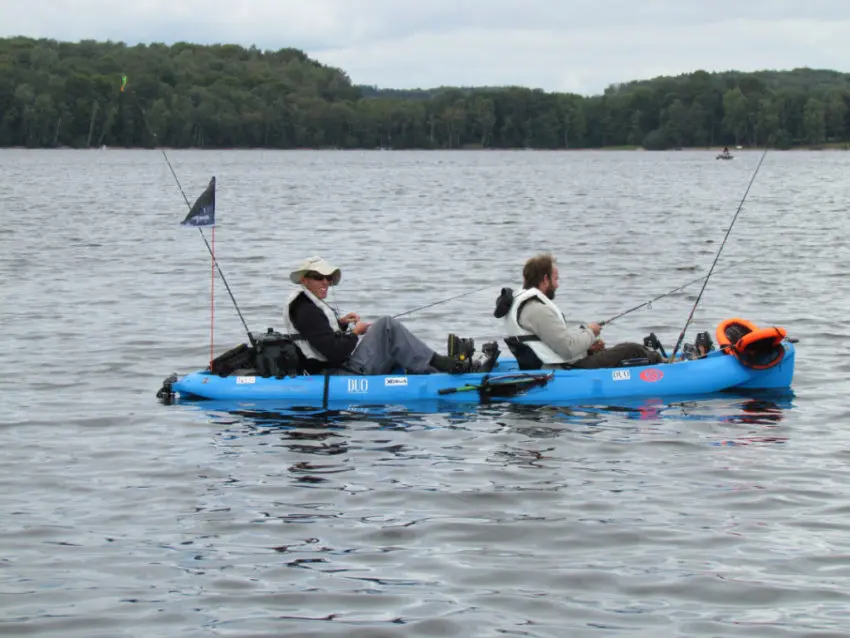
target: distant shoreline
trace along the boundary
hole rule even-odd
[[[649,150],[641,146],[620,145],[599,147],[565,148],[523,148],[519,147],[507,148],[482,147],[478,145],[467,145],[460,148],[359,148],[317,147],[281,148],[267,147],[229,147],[223,148],[201,147],[173,147],[167,146],[145,147],[138,146],[130,147],[107,147],[103,148],[93,147],[82,148],[66,147],[34,147],[16,146],[0,147],[0,151],[7,150],[40,150],[87,151],[145,150],[192,151],[228,151],[232,150],[249,151],[329,151],[354,152],[393,151],[397,152],[412,151],[447,151],[516,152],[531,151],[564,152],[617,151],[630,151],[654,153],[690,151],[721,153],[725,147],[688,147],[654,150]],[[776,147],[768,147],[772,150],[785,152],[794,151],[850,151],[850,143],[845,142],[814,145],[804,145],[781,149]],[[729,153],[733,155],[738,152],[763,151],[764,147],[729,148]]]

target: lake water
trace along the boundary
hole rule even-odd
[[[167,374],[204,367],[210,348],[210,259],[198,230],[178,226],[187,209],[161,151],[0,151],[0,521],[0,636],[412,636],[839,636],[850,628],[850,436],[847,431],[848,344],[850,153],[768,152],[694,316],[686,341],[730,316],[782,327],[799,340],[794,395],[775,399],[723,396],[694,401],[648,401],[636,408],[604,405],[519,409],[496,405],[438,413],[343,414],[297,418],[158,403],[154,396]],[[522,263],[540,250],[553,250],[562,268],[557,304],[574,320],[603,320],[707,273],[762,154],[740,150],[733,161],[715,161],[713,152],[367,152],[169,151],[168,157],[190,202],[217,176],[216,255],[251,331],[279,326],[291,268],[304,257],[318,253],[344,269],[332,301],[371,320],[488,286],[485,290],[408,315],[405,324],[441,352],[449,331],[482,341],[499,333],[492,307],[500,286],[519,286]],[[639,340],[652,331],[671,349],[700,290],[697,284],[606,326],[605,341]],[[243,342],[243,327],[219,279],[215,285],[215,351]]]

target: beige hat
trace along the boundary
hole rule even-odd
[[[290,273],[290,281],[297,284],[307,272],[315,272],[324,275],[332,275],[331,285],[338,285],[341,279],[341,270],[333,266],[319,256],[313,256],[302,261],[295,270]]]

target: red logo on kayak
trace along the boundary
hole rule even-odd
[[[639,376],[643,381],[648,382],[656,382],[662,379],[664,375],[662,371],[658,369],[654,369],[650,368],[641,372]]]

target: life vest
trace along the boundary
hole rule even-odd
[[[786,329],[779,327],[758,328],[753,322],[739,318],[731,318],[720,322],[716,330],[716,338],[720,349],[725,353],[735,356],[742,365],[753,369],[764,370],[778,365],[784,357],[785,349],[782,344],[787,334]]]
[[[292,292],[288,297],[283,315],[284,327],[286,333],[292,338],[299,349],[306,358],[326,362],[327,358],[311,346],[309,342],[298,333],[290,318],[290,313],[291,305],[299,295],[304,295],[318,307],[322,310],[329,323],[330,327],[336,332],[340,332],[338,316],[333,309],[324,301],[302,286],[301,288]]]
[[[505,341],[516,358],[521,369],[540,369],[542,365],[551,364],[563,364],[568,362],[540,340],[534,333],[522,327],[518,321],[519,313],[524,304],[536,298],[554,310],[558,317],[567,325],[566,320],[558,307],[537,288],[527,288],[515,294],[510,309],[504,317],[505,335]]]

